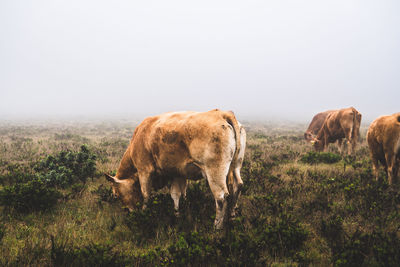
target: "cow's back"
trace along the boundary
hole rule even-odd
[[[327,116],[327,117],[322,128],[323,129],[322,133],[325,135],[329,136],[328,140],[329,139],[335,139],[344,138],[344,133],[342,129],[342,122],[345,116],[343,110],[337,110],[332,112]]]
[[[225,111],[214,110],[206,112],[177,112],[167,113],[145,119],[137,128],[131,142],[131,155],[133,163],[138,169],[151,167],[162,173],[169,173],[190,175],[189,171],[195,174],[198,170],[195,166],[203,163],[204,158],[206,153],[213,153],[215,158],[222,153],[224,148],[232,144],[232,137],[235,138],[231,127],[224,118]]]
[[[355,125],[356,126],[357,125],[356,120],[356,113],[358,113],[355,109],[351,107],[351,108],[340,109],[329,114],[326,120],[326,124],[328,129],[329,134],[333,137],[338,138],[344,138],[345,136],[345,131],[353,131]]]

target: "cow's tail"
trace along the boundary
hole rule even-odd
[[[229,111],[224,114],[224,119],[233,127],[235,135],[235,150],[230,166],[227,178],[227,181],[228,185],[233,185],[234,182],[233,179],[239,180],[240,178],[241,177],[236,177],[235,170],[238,159],[239,152],[241,147],[241,127],[238,122],[233,112]],[[230,190],[231,194],[232,192],[231,187]],[[230,187],[232,186],[227,186]]]
[[[231,111],[228,112],[227,111],[224,117],[227,122],[233,127],[235,135],[235,144],[236,148],[233,156],[231,166],[235,164],[232,164],[232,163],[236,163],[238,158],[239,151],[241,146],[240,133],[241,131],[240,126],[233,112]]]
[[[352,140],[354,139],[353,143],[354,142],[357,142],[360,136],[359,130],[360,130],[361,117],[362,115],[356,109],[352,107],[353,115],[353,124],[351,136]]]
[[[352,128],[350,133],[351,135],[349,140],[347,141],[349,142],[348,145],[352,147],[350,148],[349,146],[349,153],[353,154],[355,151],[356,146],[359,141],[360,136],[360,132],[361,114],[356,109],[352,107]]]

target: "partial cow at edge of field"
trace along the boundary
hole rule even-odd
[[[388,176],[388,183],[392,184],[393,180],[397,180],[398,173],[400,162],[400,113],[393,113],[395,114],[380,117],[373,121],[370,126],[367,133],[367,140],[370,151],[370,153],[376,178],[378,181],[379,169],[379,162],[383,165]]]

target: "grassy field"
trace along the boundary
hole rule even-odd
[[[112,122],[14,123],[0,122],[0,266],[190,266],[400,266],[400,196],[399,183],[389,187],[383,169],[379,183],[374,180],[365,137],[366,128],[361,131],[362,138],[354,157],[341,157],[335,145],[330,145],[330,153],[313,153],[311,146],[302,139],[306,124],[279,124],[245,123],[248,136],[245,159],[242,170],[244,186],[237,215],[222,232],[213,230],[215,211],[214,202],[206,181],[190,182],[186,199],[181,206],[181,217],[175,218],[172,200],[166,190],[155,192],[147,209],[128,214],[119,202],[111,198],[111,188],[102,174],[115,172],[132,135],[136,121]]]

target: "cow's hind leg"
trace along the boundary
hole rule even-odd
[[[396,159],[395,155],[392,155],[392,153],[389,153],[385,155],[387,166],[388,181],[389,185],[391,185],[393,181],[393,179],[396,179],[395,175],[396,171],[397,173],[395,163],[396,163]]]
[[[393,168],[393,181],[394,183],[398,183],[399,181],[398,182],[399,177],[398,176],[399,166],[398,162],[395,162]]]
[[[348,155],[352,155],[353,154],[354,144],[353,139],[354,139],[352,135],[352,129],[346,129],[348,130],[344,130],[345,138],[347,142],[345,143],[347,143]]]
[[[232,164],[231,169],[233,169],[233,173],[232,170],[229,175],[233,175],[232,179],[228,179],[228,181],[233,181],[232,186],[230,186],[229,187],[231,193],[232,195],[232,201],[231,205],[229,205],[230,210],[229,212],[231,217],[235,217],[236,215],[236,211],[238,207],[238,200],[240,196],[242,190],[243,184],[243,182],[241,178],[240,171],[243,161],[244,157],[246,140],[246,133],[244,129],[245,128],[241,128],[241,132],[240,136],[241,140],[241,146],[239,150],[237,161],[238,162],[232,162]]]
[[[337,147],[340,155],[341,154],[342,156],[343,152],[343,139],[338,139],[337,142]]]
[[[185,178],[179,177],[175,177],[172,182],[171,185],[170,190],[171,198],[172,198],[174,202],[174,208],[176,217],[177,216],[179,216],[179,204],[180,198],[182,194],[186,197],[186,193],[187,181]]]
[[[228,202],[229,193],[226,182],[228,169],[222,170],[217,168],[215,169],[210,169],[204,170],[211,190],[215,200],[216,206],[216,217],[214,223],[215,229],[222,229],[224,225],[227,216]]]
[[[371,156],[373,171],[375,175],[376,179],[377,182],[379,179],[379,161],[376,155],[375,155],[371,153]]]
[[[235,217],[236,215],[236,211],[238,207],[238,200],[240,196],[243,185],[243,182],[240,175],[240,167],[235,169],[231,172],[229,174],[230,178],[231,176],[233,177],[227,180],[233,182],[227,186],[229,186],[229,191],[232,196],[231,203],[228,203],[229,212],[231,217]]]

